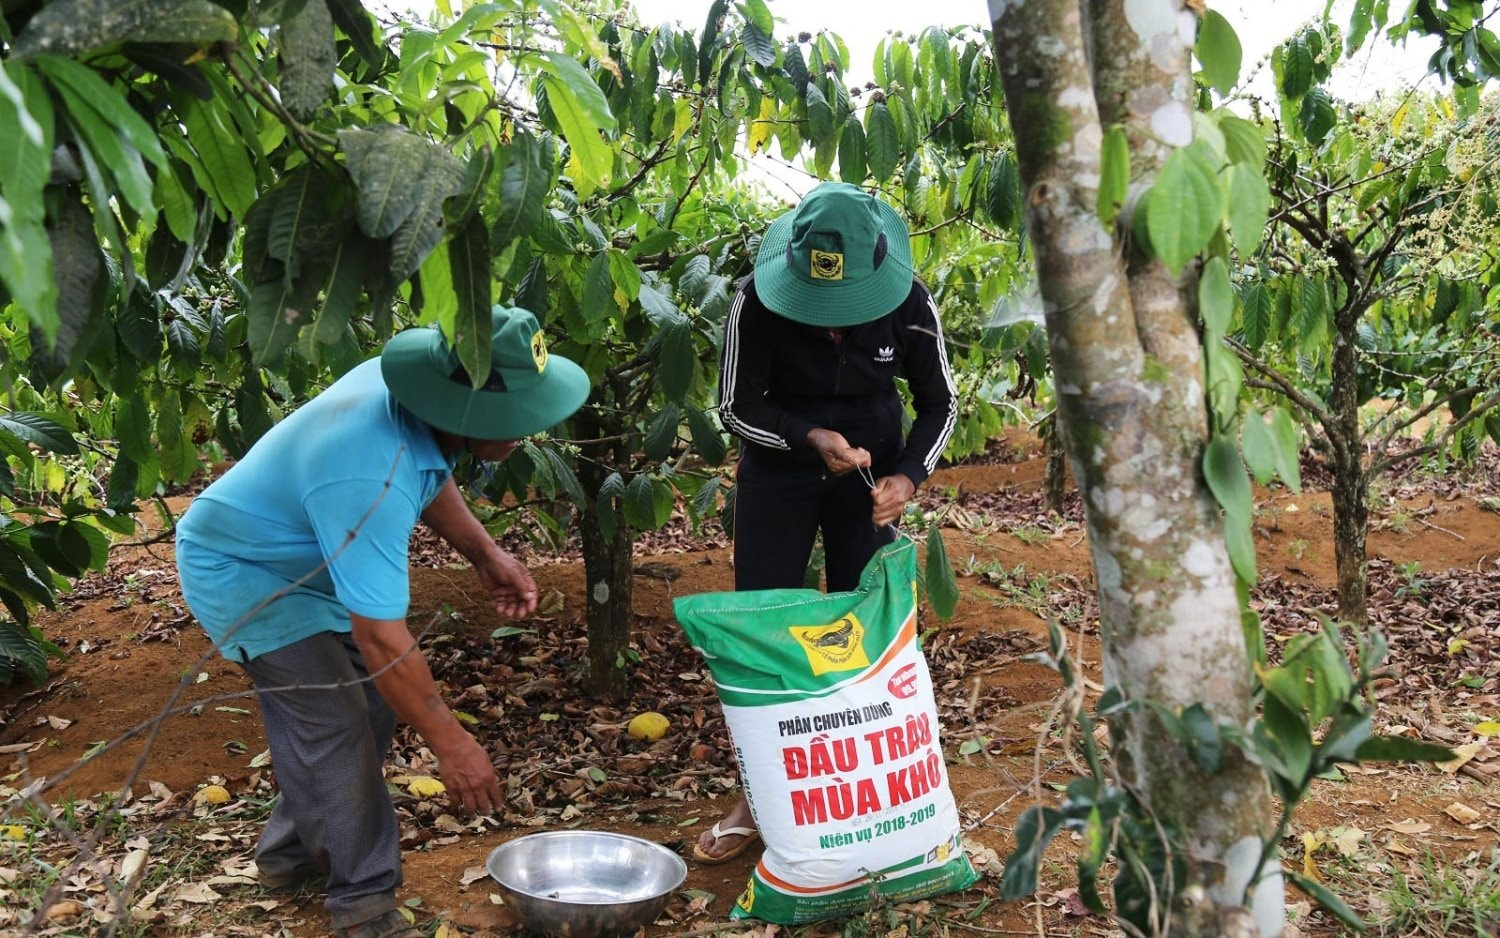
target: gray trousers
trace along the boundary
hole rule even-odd
[[[326,905],[333,928],[349,928],[396,908],[395,891],[402,881],[398,825],[381,770],[397,719],[370,680],[358,647],[348,633],[323,632],[242,663],[256,686],[280,795],[259,841],[255,859],[260,870],[270,876],[329,875]]]

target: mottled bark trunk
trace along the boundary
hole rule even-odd
[[[1200,343],[1189,304],[1197,279],[1190,270],[1175,279],[1158,265],[1136,256],[1101,225],[1096,213],[1102,110],[1110,123],[1125,124],[1132,142],[1132,172],[1144,186],[1167,153],[1192,139],[1188,58],[1195,18],[1180,0],[1100,0],[1089,6],[1058,0],[990,0],[996,49],[1017,147],[1048,330],[1062,429],[1076,484],[1083,496],[1099,593],[1106,682],[1134,700],[1153,700],[1175,710],[1201,702],[1217,719],[1243,725],[1252,715],[1248,661],[1219,510],[1198,469],[1208,434]],[[1263,840],[1274,828],[1264,774],[1235,754],[1218,774],[1203,773],[1146,707],[1129,718],[1118,761],[1119,778],[1183,838],[1188,870],[1172,902],[1172,933],[1211,936],[1281,933],[1284,901],[1278,864],[1259,865]],[[1083,39],[1086,27],[1092,31],[1092,64]]]
[[[586,690],[591,697],[605,701],[623,700],[629,694],[629,673],[624,664],[631,637],[633,610],[632,592],[633,578],[632,539],[627,525],[620,518],[610,538],[605,538],[600,526],[597,495],[608,473],[600,461],[580,460],[579,477],[586,496],[580,521],[586,586],[585,603],[589,642],[589,668]],[[601,438],[610,435],[581,412],[576,422],[584,439]]]
[[[1331,407],[1335,431],[1329,433],[1333,454],[1333,491],[1335,554],[1338,583],[1339,618],[1358,627],[1367,624],[1367,566],[1366,545],[1368,530],[1368,481],[1363,467],[1358,394],[1358,364],[1352,327],[1336,336],[1331,366]]]
[[[1045,469],[1044,486],[1046,502],[1049,511],[1061,515],[1064,509],[1067,479],[1066,462],[1066,450],[1056,413],[1044,423],[1043,434],[1045,450]]]

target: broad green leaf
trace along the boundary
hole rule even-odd
[[[669,403],[649,420],[643,441],[643,451],[647,459],[659,462],[668,458],[676,442],[679,427],[681,423],[681,411],[677,404]]]
[[[1230,283],[1227,265],[1222,257],[1214,257],[1205,264],[1200,277],[1198,288],[1199,311],[1205,326],[1205,343],[1216,343],[1225,335],[1233,318],[1234,306],[1234,293]]]
[[[308,0],[297,13],[281,21],[278,33],[277,48],[281,71],[277,85],[282,102],[292,116],[303,121],[311,120],[332,89],[337,57],[333,21],[325,0]]]
[[[1220,504],[1230,516],[1249,520],[1252,516],[1252,495],[1248,477],[1238,449],[1232,437],[1215,436],[1205,448],[1203,460],[1203,472],[1209,487]]]
[[[570,166],[576,177],[574,183],[582,197],[589,198],[595,191],[609,182],[613,168],[613,152],[601,135],[601,126],[592,120],[590,113],[581,103],[570,85],[553,75],[545,75],[541,82],[570,150]],[[598,87],[589,79],[586,83],[598,94]]]
[[[840,179],[845,182],[856,184],[862,183],[869,172],[866,162],[866,145],[864,129],[855,115],[851,114],[844,123],[838,146],[838,158]]]
[[[777,57],[777,48],[771,35],[761,30],[756,24],[747,22],[742,31],[742,41],[747,56],[761,66],[770,67],[774,65]]]
[[[558,80],[548,84],[549,95],[555,94],[559,83],[569,92],[566,96],[572,106],[580,112],[590,126],[597,130],[614,131],[617,127],[616,119],[603,93],[593,78],[576,59],[562,52],[548,51],[538,64],[550,76]],[[555,111],[558,104],[555,96],[552,101]]]
[[[327,267],[305,267],[295,283],[279,280],[253,286],[247,311],[247,336],[255,364],[267,364],[278,361],[281,355],[295,340],[302,326],[311,321],[313,304],[327,272]]]
[[[444,202],[450,197],[462,193],[463,167],[452,155],[442,148],[434,146],[430,150],[423,177],[412,184],[417,191],[410,212],[390,238],[390,273],[398,283],[414,274],[431,250],[442,240],[444,233]]]
[[[48,54],[80,58],[93,51],[122,42],[204,44],[236,39],[238,32],[236,21],[228,10],[208,0],[57,0],[42,8],[28,23],[16,40],[12,53],[18,59]]]
[[[1252,407],[1245,415],[1242,433],[1241,446],[1245,460],[1257,483],[1264,486],[1270,483],[1276,474],[1277,465],[1276,440],[1264,415]]]
[[[352,233],[336,247],[330,261],[331,269],[325,288],[325,295],[314,332],[315,341],[322,344],[335,344],[343,339],[363,288],[370,251],[368,243],[363,237]]]
[[[57,326],[55,334],[47,337],[47,347],[57,362],[65,368],[69,363],[75,348],[84,337],[108,283],[100,248],[94,233],[90,214],[79,199],[75,196],[64,201],[58,216],[48,230],[57,294]]]
[[[672,323],[684,321],[685,317],[672,301],[656,287],[642,284],[638,296],[643,309],[653,324],[658,328],[663,328]]]
[[[868,168],[877,183],[884,183],[889,179],[899,164],[901,148],[897,129],[888,107],[884,102],[877,102],[868,111],[865,139]]]
[[[1260,170],[1246,163],[1237,163],[1229,166],[1226,171],[1229,194],[1228,211],[1231,234],[1241,257],[1253,256],[1261,241],[1269,213],[1271,198],[1268,185]]]
[[[691,324],[685,319],[669,323],[662,331],[660,343],[657,350],[657,379],[664,393],[673,401],[683,401],[691,389],[698,370],[698,363]]]
[[[1021,223],[1021,202],[1020,179],[1017,165],[1009,153],[1001,152],[989,165],[988,196],[988,213],[996,224],[1006,231],[1019,231]]]
[[[476,389],[483,386],[488,379],[492,368],[491,355],[493,289],[487,233],[482,219],[475,215],[455,234],[448,244],[448,255],[453,288],[457,296],[457,309],[453,327],[452,345]]]
[[[623,515],[628,524],[642,530],[653,530],[659,528],[670,515],[672,496],[670,486],[663,485],[666,491],[668,503],[666,511],[662,513],[654,478],[645,474],[639,474],[626,486],[622,497]]]
[[[414,293],[413,302],[420,307],[421,323],[438,322],[450,335],[458,309],[458,297],[453,284],[448,242],[439,242],[427,256],[419,270],[420,302]]]
[[[189,161],[200,189],[213,194],[228,212],[241,218],[256,199],[256,174],[250,155],[233,123],[223,111],[217,99],[207,102],[190,97],[180,101],[176,108],[182,119],[195,158]]]
[[[617,503],[623,500],[626,489],[623,479],[618,471],[613,471],[606,477],[595,499],[595,504],[599,528],[603,539],[607,542],[613,541],[616,530],[621,519],[621,511]]]
[[[1413,762],[1441,762],[1450,761],[1455,758],[1454,753],[1448,748],[1419,740],[1403,737],[1376,736],[1368,740],[1357,749],[1357,756],[1360,761]]]
[[[1313,88],[1303,97],[1298,119],[1301,130],[1308,142],[1315,146],[1321,145],[1328,134],[1337,123],[1337,116],[1332,99],[1322,88]]]
[[[132,291],[127,300],[116,312],[115,323],[117,333],[125,349],[138,360],[149,363],[160,359],[161,341],[159,299],[142,288]]]
[[[709,466],[718,466],[723,464],[727,454],[727,445],[723,434],[713,419],[707,412],[688,405],[686,409],[686,418],[694,450]]]
[[[0,414],[0,428],[45,451],[63,455],[75,455],[80,451],[76,440],[68,430],[43,414],[24,411],[14,411]]]
[[[56,299],[49,242],[46,234],[43,192],[48,180],[54,118],[51,101],[41,82],[27,69],[0,62],[0,285],[4,286],[35,325],[52,335],[57,331]]]
[[[138,464],[150,462],[154,459],[155,450],[152,444],[150,414],[144,399],[138,392],[116,399],[113,420],[115,436],[121,453]]]
[[[1208,84],[1222,96],[1227,96],[1238,82],[1243,53],[1240,41],[1234,29],[1222,15],[1212,9],[1203,13],[1200,23],[1195,52],[1203,68],[1203,72]]]
[[[491,247],[497,251],[536,227],[543,213],[543,197],[549,183],[549,175],[542,163],[542,148],[536,138],[529,133],[518,132],[510,146],[501,151],[500,161],[499,208],[496,221],[492,230]]]
[[[1268,339],[1273,322],[1273,300],[1269,289],[1257,278],[1245,288],[1241,307],[1243,340],[1246,346],[1252,351],[1258,351]]]
[[[1149,193],[1147,225],[1151,247],[1157,257],[1175,274],[1205,247],[1217,229],[1224,214],[1226,195],[1215,171],[1198,150],[1190,147],[1174,151],[1167,159]]]
[[[1199,702],[1182,710],[1181,719],[1187,738],[1188,746],[1192,759],[1205,773],[1216,775],[1220,772],[1223,762],[1223,743],[1215,720]]]
[[[1219,119],[1219,128],[1225,139],[1226,154],[1231,163],[1246,164],[1259,173],[1263,170],[1266,152],[1264,135],[1259,127],[1245,119],[1226,113]]]
[[[377,27],[374,17],[365,9],[361,0],[327,0],[331,16],[335,24],[351,41],[360,57],[373,66],[380,66],[385,57],[385,53],[381,45],[377,43],[374,37]]]
[[[95,197],[103,201],[117,193],[130,208],[149,219],[155,216],[152,180],[146,170],[142,154],[99,109],[98,105],[110,102],[106,109],[112,111],[123,109],[134,115],[118,91],[102,82],[94,72],[68,60],[47,56],[37,62],[65,103],[64,113],[80,147],[86,147],[92,160],[113,179],[115,189],[99,192]],[[76,79],[85,74],[91,81],[62,81],[58,75]]]
[[[1289,100],[1300,99],[1312,86],[1314,58],[1304,34],[1300,33],[1282,47],[1280,58],[1281,65],[1280,90],[1284,98]]]
[[[177,240],[185,244],[190,244],[194,241],[197,230],[197,210],[192,197],[183,186],[173,163],[169,164],[158,171],[155,180],[155,200],[170,231]]]
[[[608,319],[620,311],[615,299],[615,286],[611,273],[609,260],[607,252],[601,252],[593,257],[585,272],[583,282],[583,291],[580,308],[585,321],[592,322]]]
[[[928,601],[935,613],[944,621],[950,621],[955,613],[959,595],[955,575],[947,555],[946,546],[941,537],[940,526],[934,524],[929,526],[926,542],[926,554],[924,582]]]
[[[1224,520],[1226,542],[1232,566],[1238,578],[1246,584],[1254,584],[1257,577],[1257,565],[1252,528],[1252,520],[1249,516],[1239,517],[1226,513]]]
[[[639,297],[642,284],[642,275],[640,269],[624,252],[611,248],[607,253],[611,279],[617,292],[628,302],[635,300]]]
[[[283,263],[285,277],[289,280],[296,277],[302,266],[302,253],[308,245],[311,229],[324,224],[323,190],[327,183],[311,165],[305,164],[283,177],[277,187],[280,191],[272,206],[266,232],[266,255]]]
[[[106,123],[117,131],[122,140],[153,165],[159,167],[166,165],[166,158],[156,130],[133,107],[118,89],[104,81],[94,70],[68,59],[48,55],[37,60],[37,66],[71,102],[75,98],[83,102]],[[47,9],[57,8],[55,3]]]
[[[1274,452],[1277,468],[1277,474],[1293,493],[1300,492],[1300,431],[1295,421],[1286,408],[1278,406],[1271,409],[1270,431],[1275,442]]]
[[[808,85],[805,97],[808,129],[808,138],[815,144],[820,146],[831,142],[835,131],[834,114],[823,92],[813,81]]]
[[[444,192],[437,199],[437,207],[441,209],[441,200],[456,190],[463,180],[463,167],[448,151],[395,125],[382,125],[378,130],[350,129],[339,132],[339,143],[346,156],[345,166],[358,188],[358,220],[361,230],[371,238],[382,239],[392,236],[425,203],[429,225],[434,192]],[[397,278],[397,283],[411,273]]]
[[[1063,825],[1064,815],[1052,807],[1034,806],[1026,809],[1015,827],[1016,850],[1006,859],[1000,887],[1001,900],[1014,901],[1031,896],[1037,889],[1041,862],[1048,845]]]
[[[1102,143],[1100,163],[1100,179],[1096,207],[1097,214],[1106,227],[1112,226],[1128,195],[1130,172],[1130,159],[1128,139],[1123,127],[1116,124],[1108,130]]]

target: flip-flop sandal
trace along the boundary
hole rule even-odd
[[[737,845],[725,853],[713,855],[705,853],[698,844],[694,844],[692,851],[694,859],[701,864],[714,865],[729,862],[744,853],[755,841],[759,840],[759,834],[756,829],[747,827],[735,827],[721,828],[717,822],[710,831],[716,841],[729,836],[739,836],[743,838]]]

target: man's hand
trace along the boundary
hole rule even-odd
[[[538,587],[525,566],[507,552],[496,547],[475,567],[481,582],[494,600],[499,615],[515,618],[522,618],[534,612],[538,603]]]
[[[807,442],[818,451],[830,472],[837,476],[841,476],[857,468],[871,466],[871,455],[866,449],[852,447],[843,435],[835,431],[819,428],[815,428],[807,433]]]
[[[893,523],[899,518],[915,492],[915,486],[906,475],[898,473],[878,480],[871,493],[873,503],[872,520],[878,528]]]
[[[440,773],[451,803],[468,814],[490,814],[501,806],[502,802],[499,778],[485,749],[468,732],[455,739],[450,750],[437,752]]]

